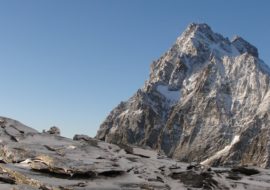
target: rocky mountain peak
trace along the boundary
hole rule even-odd
[[[232,41],[232,43],[242,55],[244,53],[249,53],[254,56],[258,58],[259,56],[258,51],[256,47],[252,45],[241,37],[237,36],[235,36]]]
[[[211,52],[218,52],[222,54],[229,54],[233,53],[237,54],[238,53],[227,38],[225,38],[221,35],[212,31],[212,29],[206,24],[199,24],[191,23],[179,38],[177,38],[176,44],[178,45],[178,49],[183,53],[189,54],[194,56],[203,54]]]
[[[248,53],[258,58],[259,56],[257,48],[239,36],[235,36],[231,41],[227,38],[226,38],[219,34],[214,32],[211,27],[204,23],[203,24],[191,23],[187,28],[179,38],[178,36],[176,43],[181,52],[185,52],[192,55],[196,55],[200,52],[210,52],[214,54],[218,52],[218,56],[222,56],[226,55],[230,56],[234,55],[235,56],[241,54]]]
[[[212,30],[210,26],[204,23],[202,24],[195,23],[191,23],[186,29],[183,33],[183,36],[187,37],[187,36],[191,37],[196,36],[198,37],[200,35],[202,36],[210,39],[213,40],[215,40],[211,38],[216,35],[215,34]],[[180,37],[181,39],[181,36]]]
[[[204,23],[200,24],[201,23],[191,23],[186,29],[183,33],[186,37],[188,34],[195,33],[210,34],[210,35],[212,34],[213,35],[214,33],[209,25],[208,25]]]
[[[138,90],[128,101],[123,102],[112,111],[101,126],[97,134],[97,138],[115,143],[133,144],[152,148],[183,161],[195,161],[213,165],[249,163],[264,167],[270,167],[270,139],[270,114],[270,75],[269,68],[263,61],[258,58],[258,52],[255,47],[240,37],[230,40],[215,32],[206,24],[191,24],[176,41],[174,45],[162,56],[151,64],[150,77],[142,89]],[[259,142],[261,149],[255,148]]]

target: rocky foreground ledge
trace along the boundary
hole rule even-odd
[[[6,118],[0,117],[0,190],[35,190],[39,189],[44,190],[115,190],[121,189],[126,190],[140,190],[138,189],[153,190],[206,189],[238,189],[263,190],[270,189],[270,170],[262,169],[251,167],[237,166],[233,168],[211,168],[203,165],[182,163],[168,158],[153,151],[124,145],[115,145],[96,140],[84,135],[75,135],[73,140],[71,139],[59,136],[58,133],[45,132],[41,133],[24,125],[17,121]]]

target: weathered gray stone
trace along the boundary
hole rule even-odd
[[[240,188],[244,185],[249,190],[259,189],[264,190],[270,189],[269,180],[266,176],[270,176],[269,171],[257,168],[243,167],[238,167],[225,169],[209,168],[199,164],[190,165],[176,161],[149,149],[143,149],[129,145],[119,145],[110,144],[85,136],[78,136],[74,140],[55,135],[51,135],[46,133],[39,133],[18,123],[12,126],[3,123],[0,133],[0,147],[2,159],[6,161],[0,164],[0,189],[7,190],[114,190],[138,190],[142,189],[165,190],[173,190],[193,188],[197,187],[203,189],[227,189],[231,187]],[[14,141],[6,131],[14,127],[21,132],[20,141]],[[240,180],[240,179],[245,180],[245,185]],[[13,122],[10,118],[8,122]]]

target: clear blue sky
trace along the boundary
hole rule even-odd
[[[169,48],[190,22],[204,22],[209,24],[213,30],[230,38],[235,34],[240,35],[259,48],[260,57],[270,64],[270,23],[270,1],[266,0],[255,1],[239,0],[215,0],[188,0],[184,1],[178,0],[22,0],[0,0],[0,81],[1,89],[0,98],[1,116],[11,117],[39,130],[46,129],[53,125],[60,127],[63,135],[71,137],[76,133],[82,133],[94,136],[100,124],[111,110],[122,100],[126,100],[141,87],[148,76],[150,63],[157,58]]]

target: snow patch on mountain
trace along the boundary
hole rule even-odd
[[[200,163],[200,164],[205,165],[210,165],[208,164],[212,162],[212,161],[217,159],[224,155],[229,153],[229,150],[233,147],[234,143],[235,145],[238,141],[239,143],[240,137],[239,135],[236,135],[233,139],[231,143],[223,148],[223,149],[217,152],[212,156],[205,160]]]
[[[176,90],[176,91],[169,90],[168,86],[164,85],[158,85],[156,89],[157,89],[157,91],[161,94],[168,100],[172,103],[172,104],[177,102],[178,100],[179,102],[180,96],[180,90]]]

